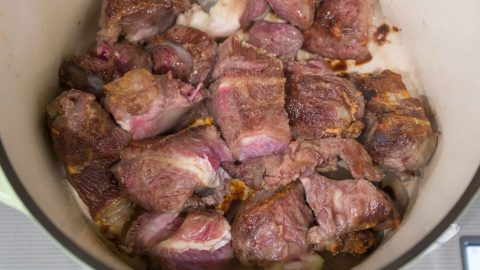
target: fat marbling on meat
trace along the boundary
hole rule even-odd
[[[306,204],[304,197],[304,191],[301,185],[297,183],[293,183],[275,192],[265,192],[258,194],[255,198],[245,202],[240,211],[235,217],[232,227],[233,245],[237,257],[242,264],[260,266],[264,267],[276,262],[287,262],[296,260],[309,253],[309,245],[307,241],[307,233],[308,229],[313,223],[313,216],[311,211]]]
[[[207,6],[202,6],[194,4],[191,9],[179,16],[177,20],[177,24],[193,27],[202,31],[213,37],[227,37],[234,33],[241,28],[245,26],[252,21],[262,16],[268,10],[268,6],[265,0],[218,0],[213,4],[211,3]]]
[[[187,214],[186,218],[178,230],[165,240],[154,246],[150,252],[151,257],[162,266],[162,269],[175,270],[215,270],[228,269],[234,257],[231,241],[232,241],[229,222],[218,212],[211,210],[199,210]]]
[[[287,147],[291,137],[287,115],[284,108],[285,98],[284,90],[285,80],[283,76],[283,67],[282,62],[264,51],[239,40],[235,37],[231,37],[219,46],[219,57],[213,72],[213,78],[217,80],[209,87],[212,94],[209,107],[216,124],[220,127],[221,132],[235,159],[240,161],[281,151]]]
[[[131,133],[134,140],[149,138],[170,130],[178,123],[182,116],[207,96],[206,90],[200,85],[196,87],[173,78],[171,74],[163,75],[153,75],[145,69],[137,69],[126,73],[124,76],[110,83],[105,86],[105,103],[106,107],[112,114],[117,122],[122,128]]]
[[[207,82],[216,60],[217,45],[214,39],[210,37],[205,33],[197,29],[185,26],[181,26],[177,25],[168,30],[164,35],[158,37],[147,46],[152,54],[154,65],[154,73],[161,74],[171,71],[175,77],[186,81],[194,85]]]
[[[372,228],[380,230],[397,227],[400,223],[400,217],[391,200],[371,183],[363,179],[357,180],[332,180],[315,173],[308,173],[301,176],[300,179],[305,189],[307,203],[313,211],[315,215],[318,225],[309,229],[308,236],[309,243],[314,244],[317,250],[322,250],[336,242],[338,238],[349,233]]]
[[[264,49],[269,52],[274,54],[284,60],[291,60],[295,58],[304,41],[303,35],[300,30],[291,25],[284,23],[277,23],[260,20],[255,23],[249,31],[249,38],[248,42],[256,47]]]
[[[361,92],[357,90],[353,84],[346,79],[336,76],[324,68],[320,64],[319,68],[311,67],[315,62],[310,61],[306,63],[298,62],[290,63],[287,70],[286,99],[286,110],[288,114],[294,137],[299,137],[308,139],[312,139],[335,136],[344,137],[355,137],[359,136],[363,128],[362,120],[364,112],[365,103]]]
[[[200,126],[185,130],[167,137],[135,142],[123,152],[122,159],[114,168],[114,172],[124,193],[140,206],[148,210],[162,212],[177,212],[181,210],[186,202],[196,190],[207,187],[215,188],[223,184],[218,173],[221,162],[233,160],[225,144],[221,139],[219,133],[214,126]]]
[[[101,29],[96,36],[99,43],[113,43],[118,41],[120,36],[124,36],[127,41],[134,43],[144,41],[154,36],[163,32],[174,24],[177,14],[186,10],[189,8],[189,0],[105,0],[102,7],[100,22]]]
[[[186,218],[178,213],[169,213],[147,212],[141,214],[133,220],[125,235],[124,242],[120,245],[120,249],[130,255],[143,255],[148,254],[154,246],[172,235],[180,226]]]
[[[371,4],[371,0],[324,0],[317,10],[315,21],[312,27],[305,32],[305,40],[304,47],[309,51],[320,54],[321,56],[333,59],[352,59],[361,61],[368,59],[369,53],[367,45],[371,38],[371,30],[370,21],[373,14],[373,8]]]
[[[365,74],[356,77],[356,82],[369,100],[367,104],[367,129],[365,139],[366,148],[372,156],[375,162],[383,167],[396,172],[409,172],[418,170],[424,167],[434,152],[437,142],[437,134],[433,131],[431,123],[427,117],[422,102],[418,99],[411,96],[402,80],[401,75],[388,70],[375,74]]]
[[[300,177],[303,172],[313,170],[320,165],[336,165],[337,158],[340,158],[346,162],[353,178],[358,179],[368,179],[369,181],[378,182],[383,178],[382,172],[373,164],[370,156],[360,143],[353,139],[333,138],[326,138],[312,141],[305,141],[301,140],[290,143],[289,147],[283,154],[274,154],[245,161],[240,164],[236,164],[225,162],[222,166],[231,176],[242,180],[253,187],[258,188],[273,189],[283,185],[286,185]]]
[[[315,13],[315,8],[320,0],[267,0],[271,7],[279,17],[288,21],[292,24],[298,27],[303,30],[306,30],[310,28],[313,22]]]

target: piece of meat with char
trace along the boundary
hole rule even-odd
[[[265,266],[277,262],[287,262],[296,260],[309,253],[309,245],[306,238],[308,229],[313,223],[313,216],[311,211],[305,203],[303,187],[297,183],[293,183],[275,192],[264,192],[257,195],[254,199],[245,202],[240,211],[235,217],[232,227],[233,247],[240,262],[245,265]]]
[[[366,148],[372,156],[375,162],[383,167],[396,172],[410,172],[418,170],[424,167],[434,152],[437,142],[437,134],[433,131],[431,123],[427,117],[422,102],[418,99],[411,96],[405,86],[400,75],[389,70],[385,70],[378,74],[368,74],[357,76],[356,80],[362,90],[369,99],[367,105],[367,129],[365,139]]]
[[[284,23],[275,23],[262,20],[261,21],[257,21],[249,31],[249,38],[248,42],[256,47],[264,49],[269,52],[274,54],[284,60],[291,60],[295,58],[304,41],[303,34],[298,29],[291,25]]]
[[[202,31],[213,37],[227,37],[233,34],[241,28],[246,26],[252,21],[259,18],[266,13],[268,9],[268,3],[264,0],[215,0],[213,1],[200,1],[200,5],[194,4],[190,10],[180,15],[177,20],[177,24],[193,27]]]
[[[168,30],[163,36],[156,38],[153,42],[148,45],[149,50],[152,54],[154,65],[154,73],[161,74],[171,71],[175,77],[196,85],[200,83],[206,83],[212,70],[216,59],[217,45],[214,39],[210,37],[205,33],[199,30],[190,27],[177,25]]]
[[[124,151],[122,159],[114,168],[114,172],[124,193],[139,205],[148,210],[162,212],[177,212],[181,210],[184,204],[192,195],[194,191],[206,187],[216,188],[222,184],[218,173],[221,162],[232,161],[231,154],[214,126],[201,126],[185,130],[173,135],[162,138],[133,142],[131,146]]]
[[[118,185],[108,167],[120,158],[121,151],[129,144],[130,138],[126,132],[115,126],[108,114],[102,108],[93,95],[76,90],[70,90],[61,94],[47,107],[46,114],[48,123],[56,152],[67,166],[67,179],[80,198],[88,208],[91,218],[100,229],[107,237],[114,238],[120,236],[124,225],[130,218],[133,213],[133,203],[120,195]]]
[[[67,176],[68,181],[86,206],[88,207],[90,215],[93,221],[104,235],[112,239],[121,237],[124,228],[127,223],[134,214],[134,204],[129,200],[121,195],[118,185],[108,166],[100,162],[92,164],[85,168],[80,172],[75,172]]]
[[[365,103],[361,92],[357,90],[351,82],[344,78],[338,77],[321,68],[314,69],[307,61],[302,67],[301,63],[290,64],[287,72],[286,97],[286,108],[292,129],[293,136],[308,139],[312,139],[335,136],[340,137],[358,137],[363,129],[362,119],[364,112]]]
[[[189,8],[189,1],[185,0],[105,0],[102,7],[100,22],[101,29],[98,33],[97,37],[97,41],[101,43],[103,42],[112,43],[117,42],[120,36],[133,43],[144,41],[154,36],[167,30],[170,26],[174,24],[177,14],[186,10]]]
[[[120,249],[130,255],[145,255],[157,244],[171,236],[180,226],[183,222],[185,218],[184,216],[177,213],[167,213],[145,212],[140,215],[132,222],[125,235],[125,238],[122,245],[120,245]]]
[[[239,41],[236,37],[231,37],[219,46],[219,59],[215,67],[213,75],[216,80],[210,87],[212,95],[209,105],[215,124],[219,126],[223,136],[235,159],[242,161],[252,158],[282,151],[288,146],[291,136],[287,115],[284,109],[285,98],[284,89],[283,67],[281,61],[259,49],[244,42]]]
[[[303,30],[309,29],[312,25],[314,19],[316,6],[320,0],[267,0],[271,7],[279,17],[288,21],[292,24],[298,27]]]
[[[219,213],[215,211],[205,210],[198,210],[188,214],[185,220],[177,231],[168,238],[154,246],[150,253],[151,257],[162,266],[162,269],[175,270],[219,270],[228,268],[234,257],[232,246],[232,237],[228,221]]]
[[[46,113],[47,120],[51,133],[55,150],[60,157],[69,167],[69,171],[79,171],[84,167],[98,160],[111,164],[120,158],[120,153],[123,148],[127,146],[130,140],[129,134],[116,126],[108,114],[96,100],[94,95],[77,90],[70,90],[63,93],[54,100],[51,104],[47,106]]]
[[[74,88],[90,92],[98,96],[103,96],[103,86],[133,69],[144,68],[151,71],[152,64],[151,55],[141,47],[129,44],[125,42],[109,44],[104,43],[94,46],[87,54],[80,56],[73,56],[66,59],[59,70],[60,86],[65,89],[70,89]]]
[[[400,223],[400,217],[391,200],[371,183],[365,180],[331,180],[325,177],[315,173],[301,175],[300,179],[305,189],[307,203],[313,211],[315,215],[318,225],[309,229],[308,236],[309,243],[315,244],[317,250],[321,250],[329,246],[340,237],[349,233],[372,228],[379,230],[397,227]]]
[[[122,77],[110,83],[105,86],[105,106],[112,114],[117,122],[125,130],[130,132],[134,140],[149,138],[168,131],[174,127],[184,114],[205,98],[207,94],[206,90],[199,85],[195,88],[191,85],[173,78],[171,74],[163,75],[153,75],[145,69],[137,69],[127,73]]]
[[[375,234],[370,230],[362,230],[360,231],[356,231],[343,235],[336,237],[335,239],[323,242],[318,246],[314,245],[314,249],[320,252],[325,250],[334,254],[343,253],[348,253],[358,255],[364,254],[377,244]]]
[[[302,173],[314,170],[319,166],[336,166],[337,160],[340,157],[347,165],[353,178],[358,179],[367,179],[374,182],[380,181],[383,177],[382,173],[377,167],[373,165],[371,158],[361,144],[353,139],[331,138],[327,138],[311,141],[295,141],[289,144],[289,148],[284,153],[265,156],[242,162],[238,165],[227,162],[221,165],[232,177],[240,179],[252,187],[257,188],[273,189],[283,185],[286,185],[300,177]]]
[[[373,8],[370,0],[324,0],[320,5],[317,11],[315,21],[312,27],[305,32],[305,40],[304,47],[309,51],[320,54],[321,56],[333,59],[352,59],[360,61],[367,59],[370,55],[367,47],[368,43],[371,39],[371,28],[370,21],[373,14]]]

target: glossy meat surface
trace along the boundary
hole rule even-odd
[[[209,37],[206,33],[191,27],[181,26],[177,25],[168,30],[164,35],[160,37],[148,46],[153,55],[154,63],[154,71],[158,74],[162,74],[171,71],[175,77],[186,81],[194,85],[207,82],[216,60],[217,45],[213,38]]]
[[[304,41],[303,34],[295,27],[285,23],[274,23],[261,20],[256,22],[250,30],[249,33],[249,38],[248,42],[256,47],[264,49],[269,52],[274,54],[284,60],[291,60],[295,58]]]
[[[320,0],[267,0],[271,7],[279,17],[288,21],[292,24],[298,27],[303,30],[306,30],[310,28],[313,22],[315,14],[315,8],[319,1]]]

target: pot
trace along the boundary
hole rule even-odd
[[[61,165],[53,152],[44,120],[44,107],[59,94],[57,73],[62,59],[71,54],[83,52],[94,39],[101,1],[89,0],[66,1],[62,0],[23,0],[19,1],[0,1],[0,77],[2,82],[0,105],[0,162],[6,177],[0,176],[0,199],[18,207],[23,204],[25,212],[38,222],[69,252],[80,261],[96,269],[131,269],[137,262],[119,256],[105,242],[100,240],[87,219],[82,214],[72,193],[68,192]],[[380,9],[390,23],[402,29],[398,34],[400,45],[408,54],[411,61],[406,66],[411,77],[416,78],[419,95],[426,96],[435,116],[440,137],[437,149],[418,186],[418,195],[411,202],[401,226],[356,268],[363,269],[398,268],[412,260],[430,245],[458,216],[467,205],[480,186],[480,77],[478,73],[480,69],[480,1],[466,0],[457,2],[428,0],[380,0]]]

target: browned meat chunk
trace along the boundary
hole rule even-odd
[[[321,57],[315,58],[307,60],[297,61],[290,61],[286,62],[286,74],[290,76],[294,74],[301,75],[319,75],[323,74],[328,75],[335,75],[334,71],[333,71]]]
[[[188,1],[184,0],[105,0],[102,8],[102,12],[100,22],[101,29],[98,34],[97,41],[111,43],[117,42],[119,36],[124,36],[128,41],[133,43],[143,41],[165,31],[173,24],[178,13],[188,9],[189,5]]]
[[[273,194],[269,193],[260,194],[253,200],[247,201],[243,208],[237,215],[232,226],[233,247],[240,262],[245,265],[267,266],[272,263],[277,262],[286,262],[298,259],[309,252],[309,245],[307,242],[307,232],[309,227],[313,221],[313,216],[311,211],[306,204],[304,198],[304,192],[301,184],[292,184]]]
[[[107,237],[115,238],[121,235],[124,226],[133,213],[133,206],[132,202],[120,196],[118,185],[109,169],[110,165],[119,159],[121,150],[128,145],[130,139],[127,133],[114,125],[108,114],[104,111],[93,95],[76,90],[61,93],[47,108],[47,119],[53,140],[55,150],[67,165],[68,181],[88,208],[92,219]]]
[[[220,45],[219,59],[214,71],[214,77],[218,78],[210,87],[212,98],[210,102],[210,109],[215,122],[219,127],[235,159],[244,160],[281,151],[287,147],[291,137],[290,129],[288,125],[288,119],[284,107],[284,87],[285,79],[283,78],[282,63],[271,55],[267,55],[255,47],[241,42],[236,37],[232,37]]]
[[[283,23],[274,23],[261,20],[255,23],[249,32],[249,43],[259,48],[265,49],[267,51],[274,54],[284,60],[291,60],[295,58],[304,41],[303,35],[296,27]]]
[[[185,220],[177,231],[167,239],[161,242],[154,247],[150,253],[152,258],[161,264],[162,269],[175,270],[214,270],[229,269],[229,266],[234,256],[231,244],[232,238],[228,221],[220,214],[214,211],[200,210],[188,214]]]
[[[155,245],[171,236],[180,226],[185,218],[177,213],[163,213],[146,212],[137,217],[132,223],[126,234],[124,242],[120,247],[124,252],[133,255],[140,255],[147,254]]]
[[[362,230],[353,232],[337,237],[333,240],[322,243],[320,246],[313,247],[319,251],[325,250],[334,254],[341,253],[348,253],[361,255],[366,253],[369,249],[376,245],[376,241],[375,236],[373,232],[369,230]]]
[[[271,7],[279,17],[288,21],[292,24],[298,27],[303,30],[309,29],[313,22],[314,18],[315,8],[319,1],[320,0],[267,0]]]
[[[125,130],[130,132],[134,140],[142,139],[152,137],[165,132],[173,128],[185,113],[186,113],[195,105],[205,98],[207,94],[205,89],[200,86],[195,87],[172,78],[171,74],[156,76],[144,69],[137,69],[127,73],[122,77],[112,82],[105,86],[105,104],[107,108],[113,115],[116,121]]]
[[[172,71],[173,75],[177,78],[184,80],[194,85],[201,83],[205,83],[209,77],[214,65],[216,55],[217,45],[215,41],[205,33],[194,28],[183,26],[175,26],[167,31],[162,37],[158,37],[155,41],[148,46],[154,61],[154,71],[159,74],[167,73],[168,71]]]
[[[98,96],[104,95],[103,89],[104,85],[119,77],[130,70],[138,68],[144,68],[151,71],[152,62],[150,55],[140,47],[125,43],[120,43],[108,44],[104,43],[93,48],[88,54],[81,56],[74,56],[67,59],[62,65],[59,72],[60,82],[60,86],[65,89],[71,89],[73,88],[88,91]]]
[[[108,167],[103,164],[92,164],[78,173],[69,174],[67,178],[71,185],[88,208],[91,217],[93,221],[100,229],[103,234],[110,238],[116,238],[122,235],[124,226],[130,219],[134,212],[134,206],[131,201],[121,196],[118,185]]]
[[[360,86],[365,95],[370,98],[367,104],[368,113],[367,116],[367,129],[365,142],[366,148],[372,156],[375,163],[393,171],[402,172],[414,171],[424,167],[432,155],[435,149],[437,141],[437,135],[433,130],[430,122],[426,115],[422,102],[418,99],[412,98],[402,81],[402,76],[386,69],[379,74],[368,74],[357,77],[357,82],[360,82]]]
[[[324,68],[313,69],[307,62],[302,68],[300,62],[292,66],[290,64],[290,72],[288,72],[286,90],[287,88],[286,108],[292,129],[293,136],[309,139],[334,136],[343,137],[356,137],[360,135],[363,127],[362,119],[364,112],[364,100],[361,92],[357,91],[354,85],[346,79],[327,73]]]
[[[129,144],[129,134],[116,126],[107,113],[106,113],[93,95],[76,90],[71,90],[64,92],[51,103],[46,110],[48,123],[56,152],[65,163],[71,167],[70,170],[76,170],[80,171],[82,167],[86,166],[97,160],[100,160],[112,163],[120,158],[120,151]]]
[[[310,207],[314,212],[318,225],[309,229],[308,236],[309,243],[316,245],[317,250],[321,250],[330,246],[337,241],[337,238],[349,233],[372,228],[380,230],[397,227],[400,222],[400,218],[390,199],[371,183],[365,180],[331,180],[318,174],[313,173],[308,175],[303,175],[300,179],[305,189],[306,199]]]
[[[302,173],[314,170],[318,165],[336,165],[337,158],[339,157],[346,162],[354,179],[367,179],[371,181],[380,181],[383,177],[381,171],[373,165],[370,157],[362,145],[353,139],[331,138],[326,138],[313,141],[296,141],[291,143],[288,149],[282,154],[270,155],[246,161],[238,165],[227,163],[222,164],[223,168],[233,177],[241,179],[253,187],[270,189],[287,184],[299,178]]]
[[[161,212],[177,212],[181,210],[184,204],[188,200],[195,190],[206,187],[214,188],[222,185],[218,173],[221,162],[233,160],[225,144],[221,139],[218,131],[212,126],[201,126],[183,131],[168,137],[134,143],[124,152],[121,162],[113,169],[124,193],[139,205],[148,210],[153,210]]]
[[[319,54],[325,57],[335,59],[352,59],[361,61],[367,59],[369,56],[367,45],[371,38],[370,21],[373,12],[370,0],[324,0],[320,5],[317,11],[315,21],[312,27],[305,32],[305,40],[304,47],[308,50]]]

